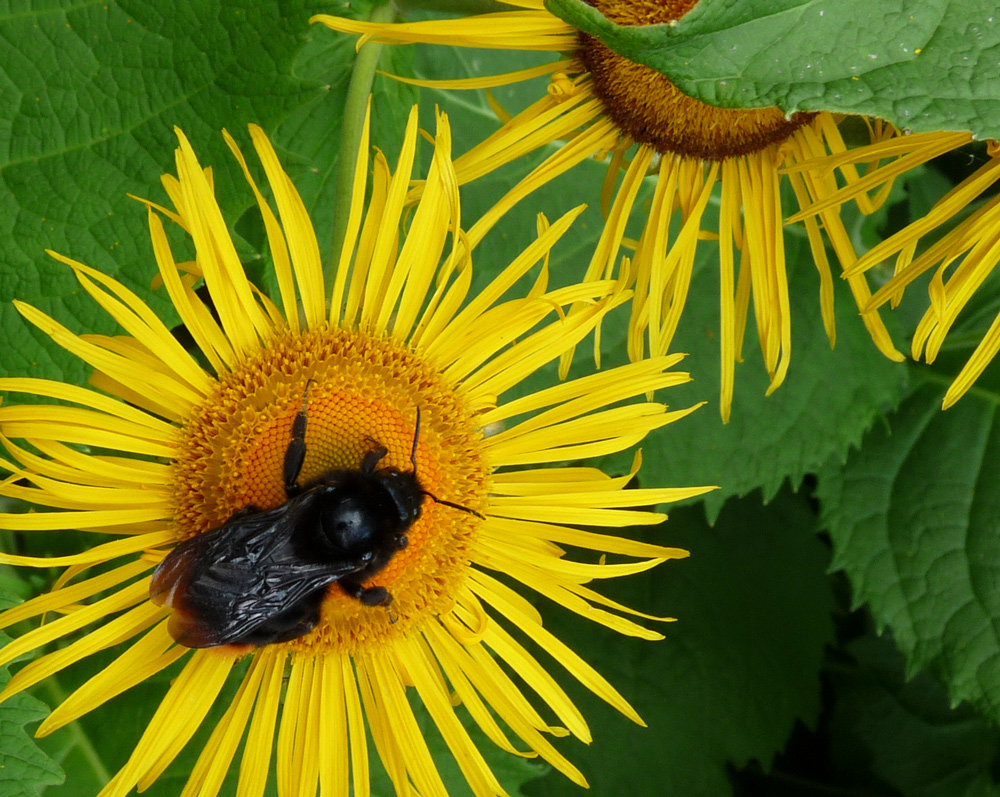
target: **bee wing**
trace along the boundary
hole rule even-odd
[[[285,635],[283,633],[300,626],[307,632],[318,618],[319,596],[311,600],[316,593],[343,576],[362,568],[362,563],[340,563],[333,565],[279,568],[270,568],[267,579],[248,578],[242,571],[223,583],[223,590],[217,589],[218,584],[201,581],[194,583],[175,605],[167,627],[173,638],[187,647],[200,648],[234,644],[264,644],[298,636],[302,632]],[[307,626],[301,624],[315,611],[313,623]]]
[[[261,627],[281,620],[282,616],[296,616],[308,612],[307,599],[334,581],[365,566],[366,561],[349,559],[318,563],[303,560],[292,539],[298,519],[296,508],[287,506],[234,519],[219,528],[183,542],[167,555],[153,573],[150,590],[152,602],[174,609],[167,628],[177,641],[189,647],[203,647],[248,642]]]
[[[259,559],[265,559],[275,546],[280,546],[281,541],[276,535],[280,533],[282,513],[280,508],[232,519],[218,528],[181,542],[159,563],[152,576],[150,587],[150,598],[156,604],[173,608],[178,595],[185,592],[188,584],[205,576],[219,563],[230,561],[237,564],[243,558],[250,567]]]

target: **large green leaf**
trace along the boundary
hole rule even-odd
[[[907,655],[911,671],[928,666],[946,682],[953,700],[968,699],[995,720],[1000,719],[1000,637],[994,619],[1000,611],[1000,584],[996,577],[996,562],[1000,560],[1000,470],[997,466],[1000,431],[996,424],[996,402],[971,394],[946,413],[939,411],[944,388],[933,384],[918,388],[883,427],[876,427],[842,470],[833,467],[823,473],[820,492],[836,549],[835,567],[846,569],[858,600],[867,602],[880,623],[891,627],[898,644]]]
[[[648,723],[648,729],[635,726],[592,698],[581,695],[580,702],[593,726],[594,741],[590,748],[570,750],[571,759],[581,767],[596,795],[620,795],[625,784],[629,793],[648,795],[728,794],[727,762],[741,767],[753,758],[767,767],[775,753],[782,749],[796,719],[811,725],[820,711],[820,670],[824,647],[832,639],[832,595],[825,573],[829,551],[812,532],[813,514],[806,500],[787,491],[765,508],[756,497],[728,502],[714,527],[708,527],[700,508],[679,509],[647,538],[689,548],[691,559],[667,563],[647,574],[604,586],[602,591],[645,612],[677,616],[678,623],[661,628],[666,638],[658,643],[624,638],[554,612],[549,626],[617,687]],[[547,797],[578,795],[579,789],[555,772],[528,790]]]
[[[228,128],[246,151],[252,151],[245,125],[257,122],[273,137],[285,166],[315,215],[321,246],[330,245],[330,182],[339,149],[338,134],[354,42],[307,23],[311,14],[329,7],[320,1],[296,0],[281,4],[199,2],[162,3],[124,0],[97,4],[54,2],[46,8],[5,14],[0,20],[0,74],[5,81],[0,139],[0,214],[4,227],[0,244],[0,323],[6,345],[0,372],[85,382],[87,369],[23,321],[9,302],[16,298],[35,304],[76,331],[112,333],[114,325],[81,290],[69,270],[43,254],[48,247],[112,274],[152,303],[167,318],[173,317],[164,293],[148,290],[155,269],[144,210],[128,193],[166,202],[159,175],[173,170],[174,126],[180,127],[191,140],[204,165],[213,167],[217,198],[233,225],[254,201],[239,168],[222,140],[221,129]],[[405,89],[394,81],[378,81],[373,139],[392,151],[400,135],[397,122]],[[260,241],[237,240],[240,255],[251,261],[260,255]]]
[[[889,626],[907,661],[909,673],[927,667],[943,681],[953,702],[967,700],[995,722],[1000,720],[1000,636],[995,619],[1000,613],[1000,580],[996,576],[1000,554],[1000,428],[996,421],[1000,397],[1000,370],[991,367],[968,394],[946,413],[940,410],[943,394],[957,369],[998,309],[996,285],[987,284],[967,311],[967,319],[953,334],[962,344],[946,349],[933,366],[912,366],[914,389],[895,413],[874,428],[842,467],[832,463],[821,472],[818,491],[835,548],[834,566],[848,573],[857,603],[867,602],[880,626]]]
[[[968,130],[983,138],[1000,136],[1000,14],[993,0],[940,0],[917,4],[896,0],[842,0],[836,3],[814,0],[702,0],[676,23],[642,27],[615,26],[583,0],[547,0],[547,8],[566,21],[599,38],[622,55],[662,72],[685,93],[707,103],[725,107],[776,106],[787,112],[825,110],[881,117],[911,131]]]

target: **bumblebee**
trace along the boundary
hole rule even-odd
[[[412,471],[379,466],[388,450],[373,440],[376,448],[365,455],[358,469],[328,471],[303,488],[297,483],[306,451],[308,384],[301,407],[293,422],[291,439],[284,456],[283,474],[287,503],[266,511],[249,505],[219,527],[178,544],[158,565],[151,579],[150,596],[154,603],[172,608],[168,629],[178,643],[195,649],[229,644],[259,646],[294,639],[310,632],[319,621],[321,605],[328,587],[334,583],[366,606],[389,606],[394,598],[385,587],[363,585],[408,544],[407,531],[420,516],[424,498],[483,517],[477,512],[437,498],[425,490],[417,477],[416,456],[420,425],[418,409],[410,458]]]

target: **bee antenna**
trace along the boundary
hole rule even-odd
[[[423,494],[429,497],[436,503],[471,514],[485,521],[485,517],[479,512],[459,504],[442,499],[440,499],[433,494],[425,490],[421,490]]]
[[[433,494],[421,488],[422,493],[430,498],[436,503],[471,514],[485,521],[485,517],[480,513],[467,507],[446,500],[440,499]],[[413,468],[413,474],[416,478],[417,470],[416,454],[418,444],[421,419],[420,407],[417,408],[416,420],[413,444],[411,452],[411,461]]]
[[[418,406],[416,413],[416,420],[414,436],[411,454],[412,471],[414,476],[416,476],[417,468],[416,456],[418,444],[421,421],[421,416],[420,409]]]

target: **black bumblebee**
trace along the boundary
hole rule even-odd
[[[416,451],[421,420],[418,409],[411,459],[413,471],[378,466],[388,450],[372,440],[377,447],[365,455],[359,469],[329,471],[304,488],[296,484],[305,456],[308,384],[302,405],[293,422],[291,440],[285,454],[283,472],[288,502],[265,512],[250,505],[220,527],[182,542],[162,560],[152,575],[150,590],[152,602],[173,608],[168,630],[178,643],[194,648],[228,645],[262,645],[294,639],[311,631],[319,621],[320,609],[327,587],[334,582],[366,606],[387,606],[394,600],[386,588],[362,583],[385,567],[396,553],[408,545],[407,531],[420,516],[423,497],[478,515],[475,511],[438,499],[423,489],[416,475]]]

